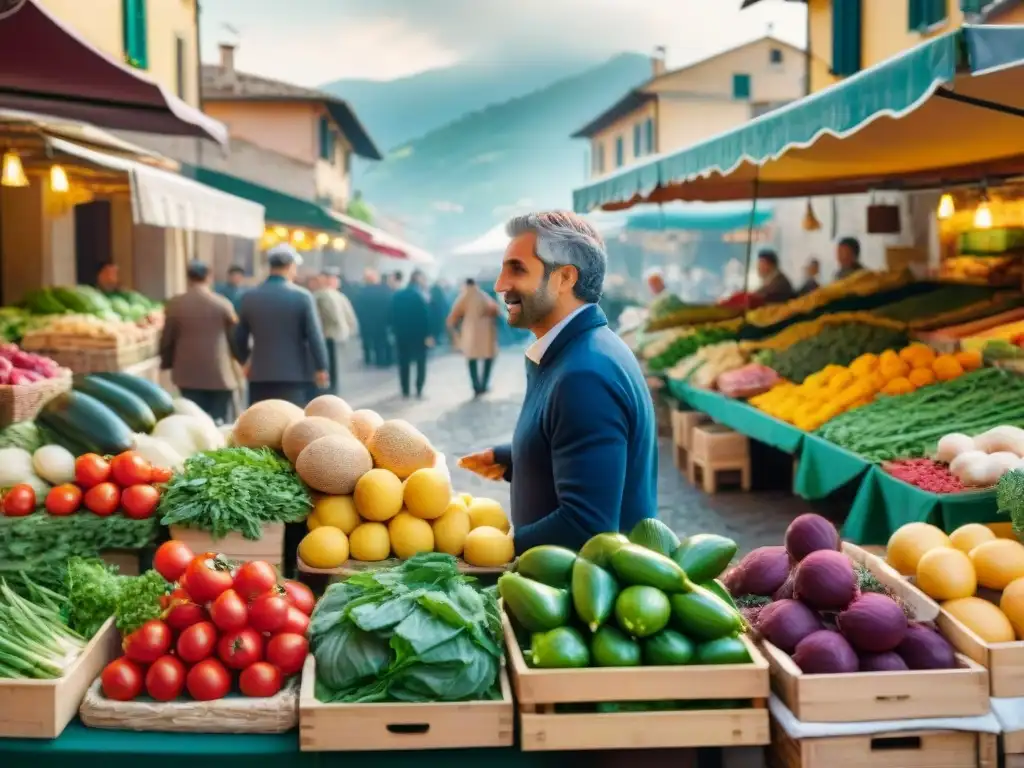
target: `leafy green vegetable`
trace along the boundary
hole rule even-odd
[[[1024,533],[1024,470],[1012,470],[1003,474],[997,485],[996,501],[999,513],[1008,515],[1011,519],[1015,533]]]
[[[159,618],[162,612],[161,598],[168,593],[170,586],[157,571],[151,570],[137,577],[124,577],[121,583],[116,606],[116,625],[124,638],[148,621]]]
[[[346,581],[332,584],[314,611],[308,635],[317,666],[316,697],[323,702],[407,702],[462,701],[498,697],[497,680],[501,656],[501,622],[494,590],[479,590],[474,580],[459,573],[454,557],[436,552],[417,555],[394,568],[356,574]]]
[[[69,626],[84,637],[91,638],[96,634],[109,617],[115,614],[123,578],[117,575],[116,568],[98,559],[84,559],[76,556],[68,562],[65,577],[65,586],[69,604]]]
[[[33,453],[45,443],[34,421],[17,423],[0,430],[0,448],[9,448],[14,447],[23,449]]]
[[[306,518],[312,505],[308,490],[287,461],[269,449],[254,450],[240,447],[232,447],[198,454],[186,460],[183,473],[174,475],[162,494],[159,507],[163,525],[178,525],[210,532],[216,540],[237,531],[249,540],[259,540],[264,524],[300,522]]]
[[[0,678],[41,679],[59,678],[85,648],[85,640],[65,625],[59,612],[48,606],[34,603],[20,596],[4,581],[0,581]]]

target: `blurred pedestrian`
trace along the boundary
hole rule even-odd
[[[449,298],[446,283],[442,280],[437,280],[430,289],[430,297],[429,301],[432,325],[431,330],[438,347],[442,346],[446,337],[446,324],[452,304]]]
[[[416,366],[415,392],[417,397],[421,397],[425,383],[427,363],[427,350],[435,343],[431,334],[431,321],[427,296],[425,275],[416,269],[412,274],[408,285],[395,293],[392,301],[391,326],[394,333],[399,373],[399,379],[403,397],[410,397],[410,376],[412,365]]]
[[[268,251],[270,275],[262,284],[246,293],[242,300],[239,322],[235,332],[235,352],[240,362],[247,367],[251,403],[272,399],[286,400],[302,407],[308,403],[311,387],[326,389],[330,384],[327,350],[315,301],[310,292],[294,283],[302,258],[292,246],[281,244]]]
[[[338,348],[348,340],[357,328],[355,316],[349,301],[339,290],[338,277],[332,273],[324,271],[318,278],[314,293],[327,347],[328,369],[330,376],[330,392],[337,394],[339,390]]]
[[[497,353],[497,327],[498,307],[496,302],[478,287],[473,277],[465,280],[465,288],[455,303],[447,320],[447,326],[456,337],[456,345],[467,359],[474,394],[477,398],[489,391],[489,384],[493,363]]]
[[[203,262],[193,261],[187,267],[187,286],[186,292],[172,298],[165,307],[165,321],[160,340],[161,369],[171,371],[171,379],[183,397],[193,402],[219,423],[226,423],[233,393],[239,386],[231,355],[231,343],[237,319],[234,309],[229,301],[211,290],[209,268]]]
[[[244,269],[238,265],[233,265],[228,269],[226,282],[222,283],[217,286],[217,292],[231,303],[236,313],[240,310],[241,299],[246,290],[244,285],[245,273]]]

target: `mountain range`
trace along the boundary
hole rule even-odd
[[[323,88],[349,101],[379,146],[389,148],[384,161],[355,164],[354,183],[368,201],[388,219],[401,222],[404,236],[443,257],[457,246],[479,236],[512,213],[524,208],[569,207],[572,190],[587,178],[585,143],[569,135],[651,76],[649,57],[628,52],[597,64],[577,60],[498,66],[458,65],[388,82],[338,81]]]

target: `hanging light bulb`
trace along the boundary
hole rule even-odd
[[[70,188],[69,180],[65,170],[60,164],[54,164],[50,170],[50,187],[52,192],[59,193],[67,193]]]
[[[332,248],[336,251],[343,251],[347,246],[347,242],[344,238],[339,236],[334,238],[332,244]]]
[[[973,225],[975,229],[990,229],[993,225],[993,220],[992,213],[987,200],[983,198],[979,203],[974,214]]]
[[[300,230],[297,230],[292,233],[292,241],[297,244],[304,242],[306,238],[304,232]]]
[[[276,226],[273,230],[274,234],[279,238],[284,239],[288,238],[289,234],[289,230],[285,227],[281,226]]]
[[[808,200],[804,218],[802,224],[804,231],[817,231],[821,229],[821,224],[815,214],[810,200]]]
[[[947,192],[941,196],[937,214],[938,218],[943,220],[951,218],[955,211],[955,206],[953,196]]]
[[[316,238],[316,242],[318,246],[322,248],[327,245],[330,241],[330,236],[324,233],[319,233]]]
[[[4,153],[2,160],[2,168],[0,168],[0,185],[7,187],[25,187],[30,184],[24,170],[20,156],[12,150],[10,150]]]

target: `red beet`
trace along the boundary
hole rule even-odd
[[[956,667],[956,659],[954,649],[937,631],[920,624],[911,624],[907,629],[904,638],[895,650],[912,670],[941,669],[949,669]]]
[[[785,548],[781,546],[765,546],[754,550],[746,555],[726,576],[724,582],[726,587],[733,596],[738,597],[749,594],[770,597],[781,587],[788,577],[790,569],[790,560]]]
[[[856,597],[857,579],[851,560],[844,553],[828,550],[819,550],[806,556],[797,567],[795,571],[795,597],[815,610],[828,611],[842,610]]]
[[[837,616],[837,625],[844,636],[859,652],[880,653],[894,650],[904,638],[907,628],[907,618],[901,607],[888,596],[875,593],[864,593],[850,603],[848,607]]]
[[[859,665],[858,658],[854,650],[840,633],[831,630],[823,629],[808,635],[797,646],[792,660],[806,674],[833,674],[857,672]]]
[[[822,628],[821,619],[815,612],[799,601],[790,599],[784,599],[773,603],[763,609],[757,618],[756,628],[766,640],[787,653],[792,654],[801,640]]]
[[[793,562],[799,563],[808,555],[815,551],[824,550],[838,551],[840,547],[840,536],[834,525],[830,521],[819,515],[809,513],[799,516],[790,523],[785,534],[785,547]]]
[[[896,653],[890,650],[890,652],[867,654],[861,654],[859,657],[859,671],[864,672],[884,672],[907,671],[908,667],[904,660]]]

